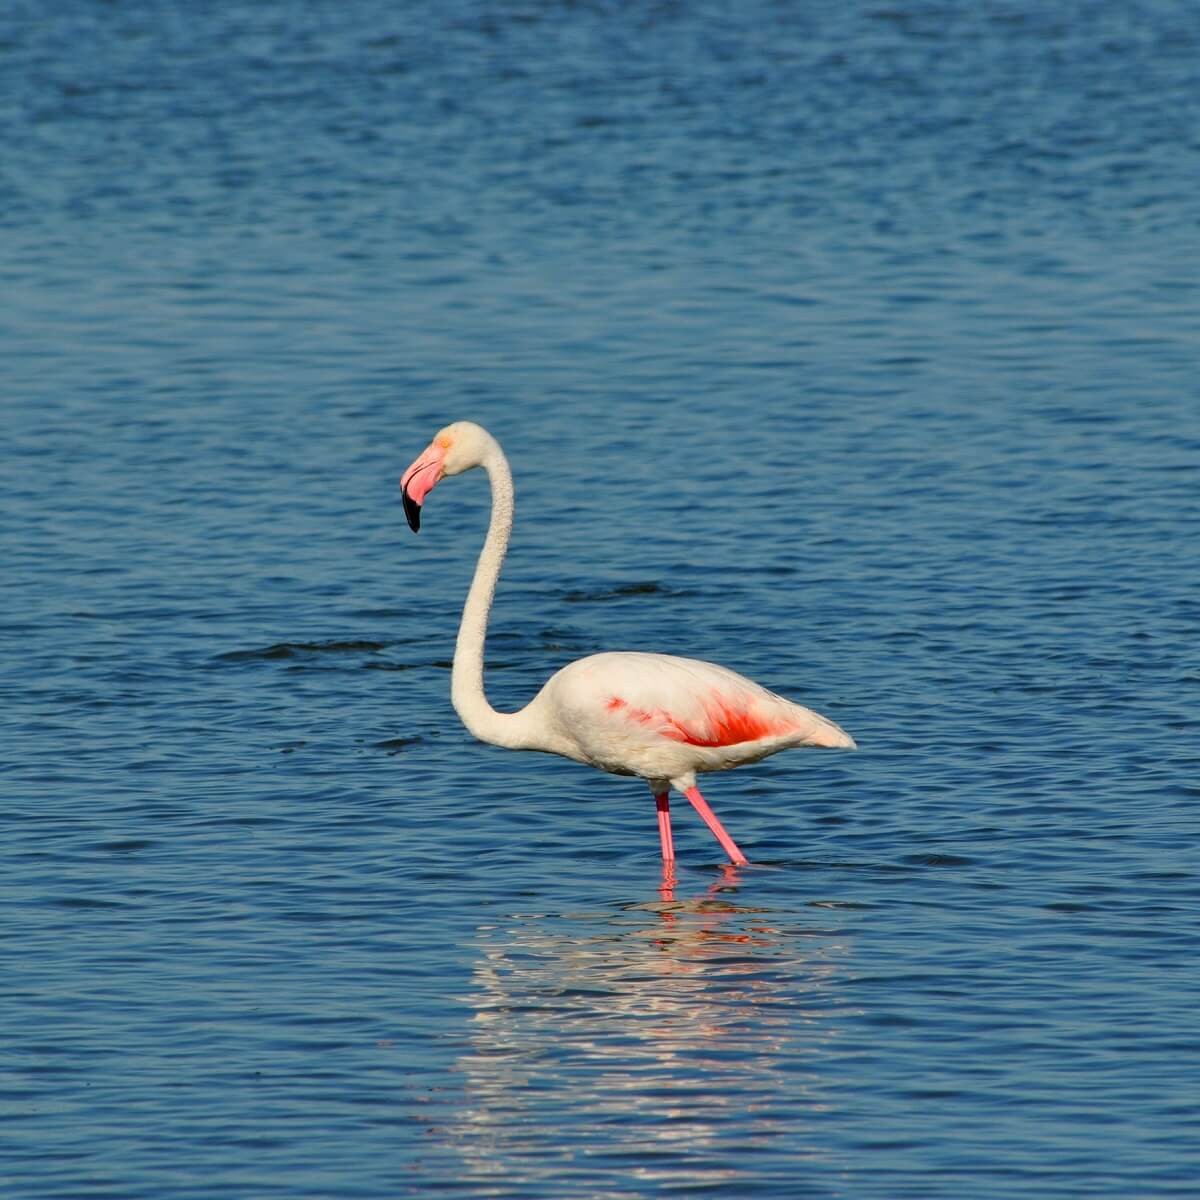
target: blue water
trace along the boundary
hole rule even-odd
[[[15,3],[0,11],[0,895],[0,1190],[6,1198],[586,1198],[662,1196],[905,1198],[1195,1196],[1200,992],[1200,667],[1196,548],[1200,527],[1200,64],[1195,8],[1184,0],[808,4],[294,3]],[[753,863],[735,872],[687,806],[676,807],[677,882],[662,886],[653,803],[642,783],[473,743],[449,707],[447,662],[488,506],[478,474],[439,487],[416,539],[405,528],[396,480],[439,426],[458,417],[484,422],[506,446],[517,478],[517,528],[489,639],[489,693],[498,707],[518,707],[562,663],[598,649],[649,648],[718,660],[830,715],[859,740],[858,754],[795,752],[707,781],[705,793]]]

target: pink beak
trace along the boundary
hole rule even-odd
[[[443,464],[446,452],[443,447],[433,444],[426,449],[404,473],[400,482],[405,514],[411,529],[415,532],[419,531],[421,506],[425,498],[443,476]]]

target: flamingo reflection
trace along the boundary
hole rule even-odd
[[[787,1143],[805,1157],[824,1154],[811,1117],[824,1107],[812,1068],[838,1033],[838,1018],[848,1011],[837,994],[838,973],[847,949],[836,929],[823,936],[788,928],[788,918],[741,902],[742,872],[730,865],[700,892],[686,896],[671,864],[665,864],[657,898],[591,914],[521,915],[478,929],[479,955],[465,1001],[472,1008],[469,1049],[457,1060],[464,1084],[464,1110],[452,1136],[467,1179],[536,1182],[573,1163],[625,1160],[641,1179],[659,1186],[724,1185],[736,1181],[744,1148]]]

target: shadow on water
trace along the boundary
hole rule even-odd
[[[831,1164],[817,1124],[826,1108],[817,1068],[852,1010],[838,991],[850,949],[840,932],[787,929],[787,915],[738,901],[743,880],[737,868],[725,867],[719,880],[688,896],[673,875],[664,873],[657,897],[589,913],[513,915],[502,923],[479,926],[470,988],[460,999],[470,1008],[469,1046],[456,1063],[463,1082],[463,1107],[442,1131],[469,1181],[525,1194],[587,1194],[623,1169],[643,1188],[687,1189],[687,1194],[736,1186],[753,1161],[753,1179],[763,1177],[762,1152],[785,1150],[790,1171],[806,1159]]]

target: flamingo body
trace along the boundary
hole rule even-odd
[[[606,652],[577,660],[553,675],[535,701],[576,752],[568,756],[614,774],[639,776],[647,780],[693,781],[695,773],[725,770],[793,746],[853,746],[852,740],[832,722],[721,666],[692,659],[642,652]]]
[[[513,497],[511,474],[499,445],[486,430],[470,422],[458,422],[443,429],[403,475],[401,485],[406,515],[414,531],[419,529],[422,503],[441,479],[481,465],[490,475],[493,499],[491,520],[462,616],[452,671],[452,702],[467,728],[482,740],[506,747],[555,753],[615,774],[645,778],[655,795],[664,863],[674,859],[667,794],[672,787],[688,797],[735,863],[747,861],[696,788],[696,773],[724,770],[796,746],[855,748],[854,740],[832,721],[726,668],[698,660],[645,652],[611,652],[592,655],[568,664],[551,677],[531,703],[517,713],[501,714],[489,705],[483,687],[483,656],[487,620],[512,527]]]

